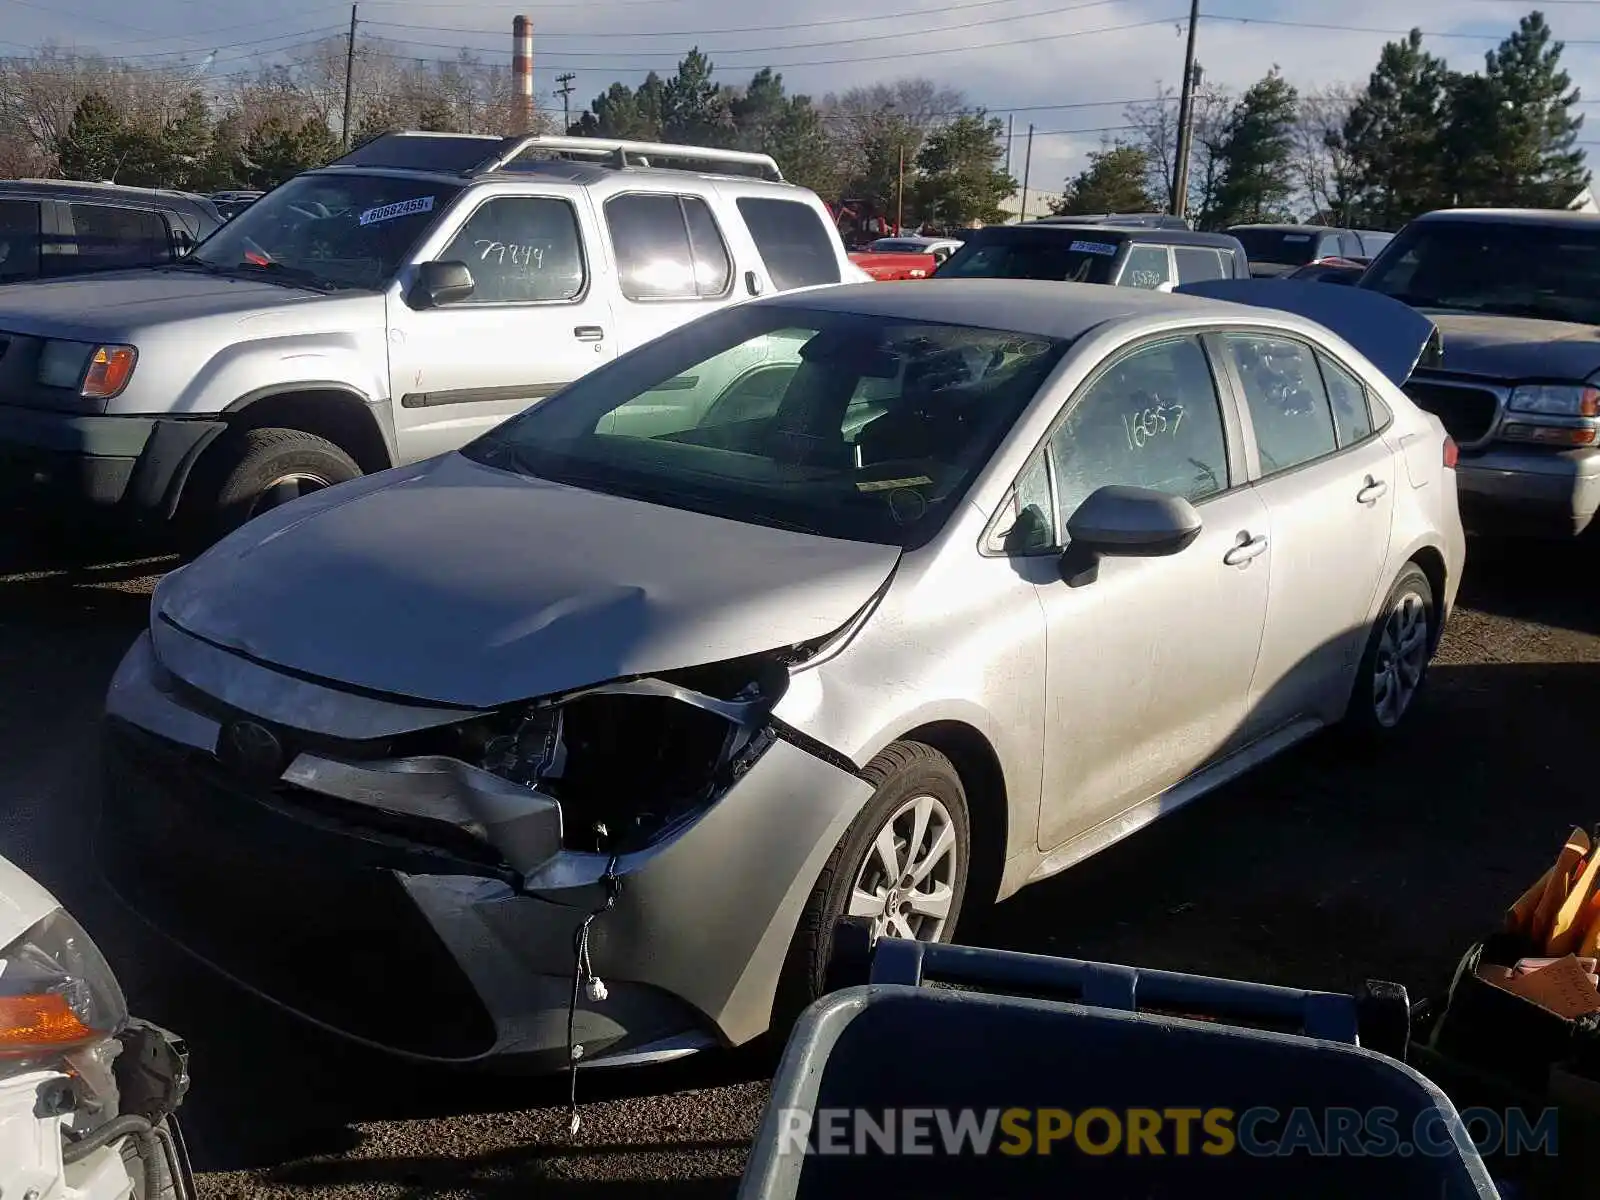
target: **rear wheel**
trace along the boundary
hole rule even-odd
[[[1391,587],[1373,627],[1355,681],[1345,721],[1352,731],[1369,736],[1386,736],[1401,724],[1423,685],[1436,641],[1437,621],[1434,591],[1422,569],[1409,562]]]
[[[806,1005],[824,993],[833,930],[841,917],[857,917],[869,924],[873,935],[948,942],[953,937],[965,893],[971,861],[970,817],[960,776],[946,755],[921,742],[892,743],[862,773],[877,789],[826,863],[805,909],[780,980],[774,1012],[774,1032],[781,1037]]]

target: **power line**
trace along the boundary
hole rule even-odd
[[[679,37],[692,38],[754,32],[779,32],[857,23],[917,18],[929,15],[930,9],[918,8],[888,13],[823,19],[786,24],[702,29],[628,32],[606,31],[586,33],[539,32],[540,39],[561,38]],[[963,29],[1038,16],[1049,16],[1113,4],[1119,0],[1089,0],[1053,9],[995,17],[968,24],[938,27],[918,27],[918,35],[949,29]],[[377,21],[367,23],[377,27],[482,36],[498,36],[498,31],[483,29]],[[939,14],[971,9],[989,9],[1012,0],[964,0],[960,3],[946,5]],[[885,37],[905,38],[905,30],[899,30]],[[810,45],[843,44],[839,43],[814,43]],[[864,37],[846,41],[870,40]]]
[[[1163,17],[1129,23],[1004,40],[873,56],[783,62],[763,60],[758,64],[734,64],[742,69],[758,65],[777,69],[907,60],[982,50],[1057,41],[1175,23],[1173,17]],[[584,52],[562,51],[561,58],[602,58],[615,62],[618,58],[667,60],[676,63],[683,58],[683,51],[631,51],[614,49],[607,51]],[[729,48],[717,50],[702,50],[706,55],[751,54],[769,54],[824,45],[851,45],[875,39],[859,38],[832,42],[772,47]],[[486,53],[499,53],[485,48],[396,39],[401,44],[429,49],[464,50]],[[953,26],[943,28],[951,32],[960,28]],[[896,40],[905,40],[901,33]]]
[[[1207,13],[1201,17],[1206,21],[1224,21],[1237,23],[1308,29],[1330,32],[1373,34],[1404,38],[1409,35],[1411,30],[1393,29],[1252,17],[1233,16]],[[1490,41],[1498,42],[1505,40],[1506,34],[1482,34],[1420,30],[1421,35],[1426,38]],[[1559,39],[1567,46],[1600,45],[1600,39],[1565,39]]]

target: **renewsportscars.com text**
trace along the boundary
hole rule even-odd
[[[1094,1156],[1213,1156],[1447,1156],[1472,1146],[1481,1154],[1556,1154],[1558,1110],[1548,1109],[1531,1116],[1521,1110],[1465,1109],[1453,1120],[1434,1110],[1409,1119],[1391,1107],[1276,1110],[1265,1106],[1243,1110],[1193,1107],[1066,1110],[1057,1108],[963,1109],[908,1108],[881,1110],[784,1108],[777,1113],[779,1153],[789,1155],[938,1155],[951,1156],[1080,1154]]]

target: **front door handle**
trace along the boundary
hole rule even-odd
[[[1251,537],[1246,533],[1241,533],[1239,542],[1224,555],[1224,563],[1231,566],[1242,566],[1266,551],[1268,545],[1266,536]]]
[[[579,326],[574,329],[575,338],[582,341],[602,341],[606,333],[601,326]]]
[[[1358,502],[1364,505],[1372,505],[1388,491],[1388,484],[1384,481],[1376,480],[1371,476],[1367,476],[1363,487],[1357,496]]]

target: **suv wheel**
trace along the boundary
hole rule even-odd
[[[249,520],[291,500],[361,476],[361,470],[350,456],[328,440],[302,431],[283,428],[259,428],[246,431],[229,445],[219,466],[220,482],[216,488],[214,506],[207,522],[216,537],[226,534]]]

